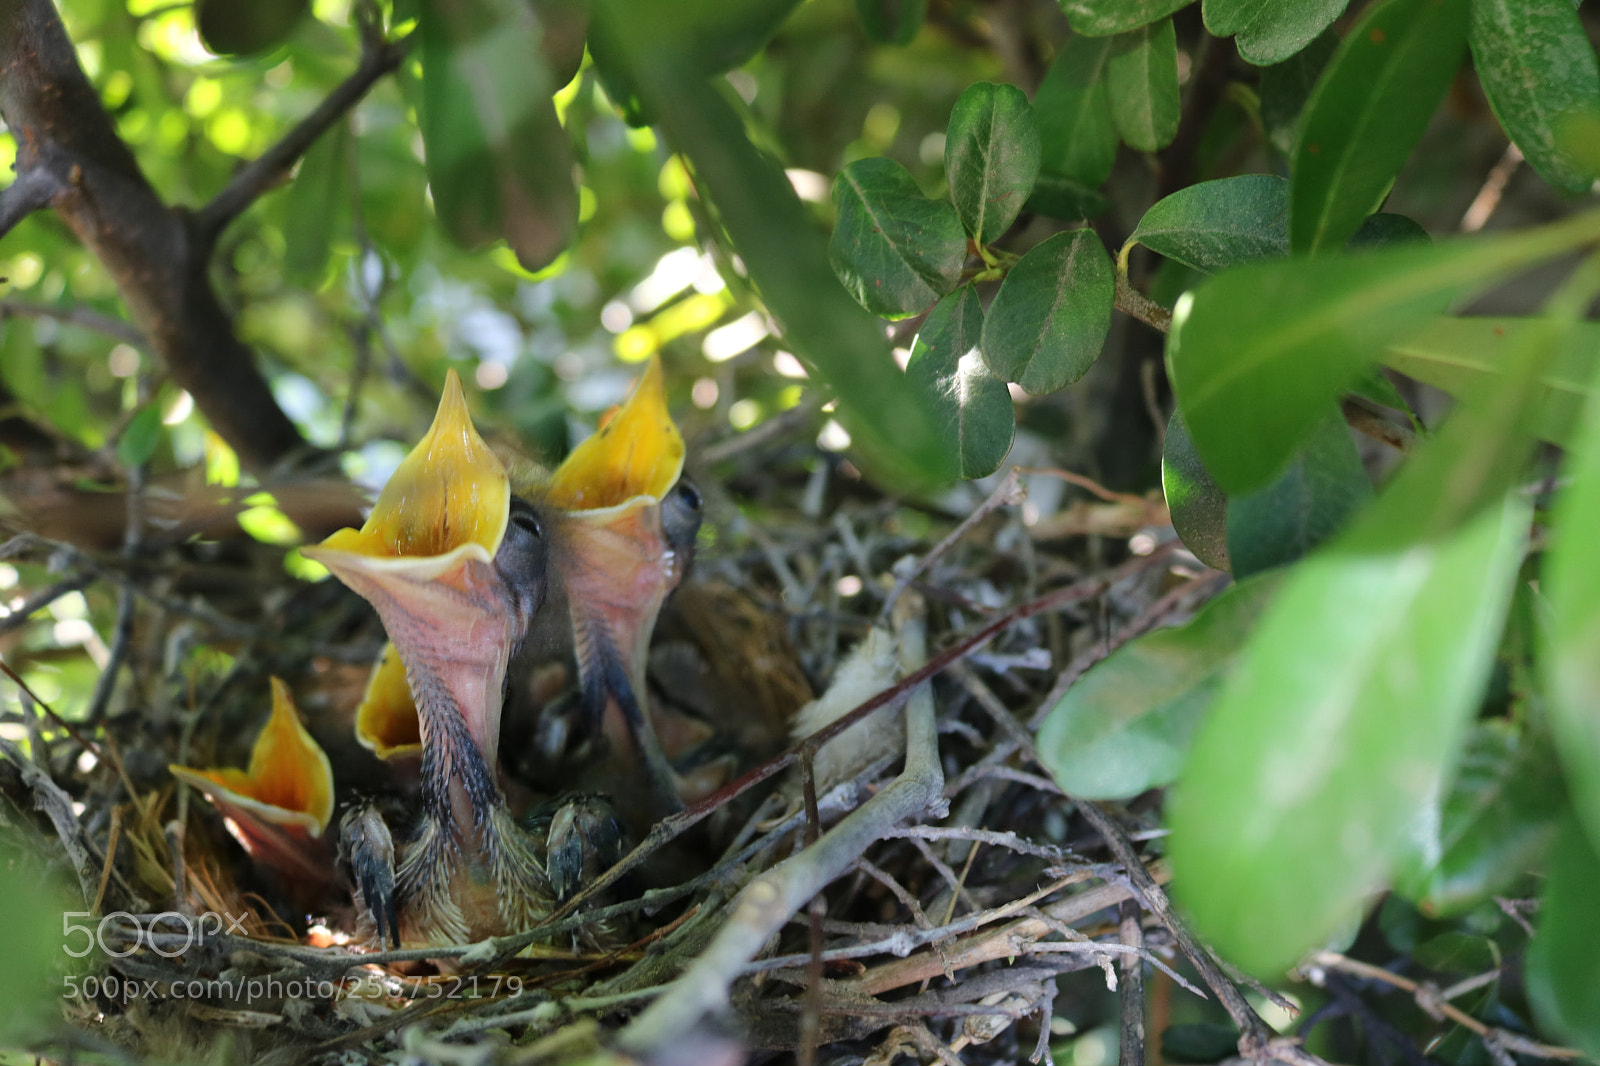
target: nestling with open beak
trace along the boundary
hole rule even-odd
[[[384,820],[360,808],[345,814],[341,833],[363,897],[392,890],[393,899],[361,899],[380,929],[412,944],[458,943],[533,925],[550,909],[550,889],[534,845],[515,824],[498,781],[498,740],[507,666],[546,595],[547,522],[533,503],[512,497],[506,471],[473,427],[457,377],[451,372],[432,428],[391,477],[362,530],[342,530],[307,552],[375,607],[403,666],[420,725],[422,820],[414,838],[396,845]],[[398,858],[391,881],[383,867]]]

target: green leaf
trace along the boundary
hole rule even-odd
[[[1340,37],[1329,29],[1319,35],[1301,51],[1286,60],[1263,68],[1260,76],[1259,89],[1261,117],[1271,142],[1284,155],[1292,155],[1303,110],[1318,79],[1339,46]]]
[[[1293,158],[1289,216],[1291,247],[1298,252],[1318,253],[1342,246],[1374,210],[1424,132],[1457,69],[1465,43],[1467,0],[1385,0],[1373,6],[1351,31],[1319,81],[1306,108]]]
[[[117,456],[123,467],[130,469],[140,466],[152,457],[161,440],[163,429],[161,418],[162,413],[160,404],[152,402],[145,405],[128,423],[117,445]]]
[[[1418,331],[1392,342],[1382,355],[1383,362],[1397,371],[1460,398],[1484,382],[1504,378],[1506,360],[1524,344],[1535,319],[1467,317],[1434,319]],[[1592,376],[1600,353],[1600,323],[1583,322],[1574,324],[1560,340],[1551,362],[1540,376],[1532,419],[1539,438],[1570,448],[1576,445],[1585,403],[1600,395]]]
[[[1407,216],[1385,212],[1379,212],[1368,216],[1348,242],[1347,247],[1352,250],[1410,242],[1431,242],[1431,237],[1421,225]]]
[[[1600,908],[1595,907],[1595,886],[1600,884],[1600,859],[1590,837],[1569,819],[1554,849],[1538,916],[1537,930],[1528,953],[1525,976],[1529,999],[1541,1027],[1580,1047],[1591,1059],[1600,1057]]]
[[[1199,454],[1218,483],[1233,496],[1265,486],[1296,451],[1326,407],[1389,344],[1457,300],[1514,271],[1600,236],[1600,214],[1585,214],[1548,226],[1503,236],[1444,241],[1429,247],[1402,245],[1338,257],[1249,264],[1207,280],[1177,303],[1167,351],[1170,378]]]
[[[829,259],[839,281],[863,307],[887,318],[902,318],[919,312],[956,286],[966,255],[967,241],[959,217],[949,201],[927,199],[903,165],[885,158],[868,158],[849,164],[834,182],[833,193],[839,214],[829,246]]]
[[[47,871],[40,869],[34,854],[9,840],[0,842],[0,896],[7,900],[7,965],[0,969],[0,997],[7,1007],[0,1017],[0,1041],[12,1049],[46,1041],[49,1033],[61,1027],[61,998],[66,987],[64,968],[81,969],[85,963],[63,955],[63,914],[80,913],[85,904],[76,892],[63,889]],[[75,934],[70,942],[74,951],[82,947],[82,933]],[[92,934],[95,927],[91,921],[80,921],[79,926]]]
[[[423,69],[422,131],[435,209],[450,238],[467,249],[477,249],[504,238],[526,270],[537,270],[555,260],[577,233],[578,195],[572,180],[573,150],[550,99],[553,87],[540,53],[537,21],[530,9],[514,0],[427,0],[422,5],[418,32]]]
[[[1161,19],[1186,6],[1194,0],[1062,0],[1061,5],[1074,32],[1086,36],[1106,36],[1130,31]]]
[[[1115,162],[1117,136],[1104,74],[1113,41],[1076,35],[1069,39],[1046,73],[1034,97],[1034,110],[1041,141],[1041,171],[1097,187],[1107,179]]]
[[[798,4],[800,0],[753,0],[731,5],[714,0],[675,0],[671,3],[647,3],[623,0],[628,22],[625,33],[634,42],[649,42],[660,63],[672,66],[682,78],[697,80],[731,71],[752,59],[765,46]],[[656,120],[640,100],[636,78],[638,65],[625,46],[621,53],[616,50],[622,39],[602,26],[589,35],[588,46],[607,93],[634,126],[647,125]]]
[[[1106,67],[1106,79],[1114,122],[1122,140],[1137,151],[1153,152],[1169,144],[1176,133],[1180,106],[1175,32],[1171,20],[1167,18],[1116,36]]]
[[[239,3],[234,0],[196,0],[195,7],[196,28],[207,49],[219,55],[237,55],[264,52],[284,42],[310,10],[309,0],[253,0],[249,3]]]
[[[1127,241],[1140,243],[1162,255],[1204,273],[1215,273],[1251,260],[1280,258],[1288,254],[1287,219],[1289,182],[1274,175],[1244,175],[1193,184],[1162,199],[1146,211]]]
[[[1264,575],[1225,590],[1183,626],[1157,631],[1125,645],[1079,679],[1048,714],[1037,738],[1040,756],[1067,794],[1086,799],[1123,799],[1170,783],[1176,776],[1194,732],[1255,621],[1269,603],[1278,586],[1280,575]]]
[[[1163,491],[1173,526],[1184,546],[1206,565],[1224,571],[1231,569],[1227,545],[1227,496],[1211,477],[1195,449],[1180,409],[1174,409],[1165,432],[1162,466]]]
[[[906,370],[907,378],[928,395],[931,408],[958,459],[961,478],[984,477],[998,469],[1010,449],[1015,435],[1015,412],[1008,388],[987,369],[978,350],[984,321],[980,299],[970,284],[941,299],[927,318],[914,341]]]
[[[1029,212],[1068,222],[1082,222],[1097,217],[1107,209],[1108,202],[1104,194],[1096,188],[1059,174],[1041,172],[1024,209]]]
[[[1385,878],[1411,824],[1440,787],[1481,695],[1526,539],[1530,509],[1514,495],[1449,536],[1391,554],[1367,554],[1340,543],[1299,563],[1260,622],[1202,726],[1168,802],[1174,886],[1200,937],[1247,970],[1262,975],[1278,973],[1335,930]]]
[[[1229,559],[1237,579],[1299,559],[1346,525],[1351,516],[1373,496],[1371,486],[1348,426],[1335,410],[1322,420],[1278,481],[1263,490],[1229,500],[1226,520]]]
[[[927,10],[927,0],[856,0],[858,17],[868,37],[877,42],[894,45],[906,45],[915,38],[925,19]]]
[[[1107,335],[1114,292],[1112,268],[1106,250],[1092,230],[1082,229],[1056,234],[1033,248],[1009,271],[991,305],[984,325],[982,351],[989,368],[1003,380],[1016,382],[1032,396],[1052,392],[1081,378],[1099,355]]]
[[[614,57],[630,71],[648,108],[658,115],[669,143],[691,161],[699,193],[709,201],[767,308],[780,324],[784,340],[838,395],[840,417],[873,475],[902,487],[938,485],[956,476],[957,462],[925,397],[908,388],[889,348],[882,322],[861,309],[839,286],[830,268],[826,243],[818,237],[812,220],[780,166],[755,147],[738,112],[723,92],[686,69],[680,56],[660,48],[654,19],[668,17],[677,7],[643,0],[596,0],[591,34],[607,41]],[[946,206],[951,224],[960,232],[953,208]]]
[[[1025,95],[1014,86],[978,82],[964,91],[951,112],[945,146],[945,164],[951,199],[968,234],[981,244],[992,243],[1005,233],[1031,193],[1040,168],[1040,141],[1032,109]]]
[[[1600,530],[1600,404],[1591,404],[1564,471],[1570,482],[1557,499],[1552,520],[1552,544],[1546,556],[1542,585],[1549,602],[1547,638],[1542,658],[1551,722],[1578,816],[1593,842],[1600,842],[1600,556],[1594,549]]]
[[[286,277],[298,284],[315,288],[322,280],[333,242],[346,234],[345,223],[350,214],[353,194],[353,168],[355,141],[347,121],[341,120],[319,138],[303,158],[285,199],[283,233],[285,244],[283,266]]]
[[[1574,5],[1543,0],[1472,0],[1469,39],[1475,68],[1495,116],[1535,170],[1551,184],[1572,194],[1586,193],[1597,178],[1594,153],[1575,151],[1563,128],[1570,116],[1600,114],[1600,72],[1594,50]]]
[[[1396,872],[1396,889],[1415,901],[1423,913],[1433,918],[1461,914],[1505,891],[1538,865],[1555,836],[1566,801],[1554,752],[1549,743],[1504,719],[1488,719],[1475,725],[1455,777],[1444,794],[1434,800],[1412,826]]]
[[[1279,63],[1297,54],[1333,23],[1347,6],[1348,0],[1204,0],[1203,17],[1207,30],[1218,37],[1235,36],[1239,53],[1248,62],[1261,66]]]

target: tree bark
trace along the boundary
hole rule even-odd
[[[0,0],[0,109],[17,143],[17,184],[27,190],[54,189],[47,202],[112,276],[134,322],[161,358],[175,383],[189,392],[215,431],[235,449],[245,467],[260,474],[312,453],[309,445],[277,404],[248,347],[241,343],[207,276],[212,245],[198,233],[190,212],[167,206],[149,184],[78,63],[76,54],[51,0]]]

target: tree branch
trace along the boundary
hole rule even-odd
[[[52,0],[0,0],[0,112],[17,140],[18,181],[5,191],[0,218],[38,202],[49,174],[59,183],[47,201],[114,279],[135,328],[161,358],[175,383],[189,392],[206,418],[252,471],[262,473],[287,462],[295,464],[315,454],[276,401],[251,352],[235,335],[232,319],[213,288],[208,274],[215,235],[290,166],[323,129],[354,104],[379,76],[398,65],[403,45],[379,43],[364,48],[362,67],[279,143],[248,167],[199,215],[167,206],[150,185],[83,72]]]
[[[287,180],[295,164],[324,132],[356,106],[378,80],[398,68],[406,53],[408,40],[391,41],[370,39],[364,43],[360,62],[356,70],[281,139],[234,175],[225,188],[194,215],[194,226],[197,238],[204,247],[210,248],[225,228],[263,194]]]
[[[0,237],[4,235],[29,214],[48,206],[53,197],[65,190],[66,185],[48,166],[36,165],[21,171],[11,185],[0,191]]]

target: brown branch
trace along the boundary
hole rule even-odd
[[[18,179],[11,188],[38,189],[51,174],[61,186],[50,197],[50,206],[113,277],[133,324],[162,359],[175,384],[189,392],[214,429],[235,449],[244,465],[257,473],[315,453],[276,402],[250,348],[241,342],[208,277],[215,233],[245,203],[255,175],[280,172],[310,141],[316,119],[331,123],[327,110],[354,104],[353,83],[369,86],[376,76],[365,66],[277,146],[246,170],[199,216],[167,205],[150,185],[79,64],[52,0],[0,0],[0,112],[16,139]],[[378,48],[371,69],[398,62],[398,56]],[[18,193],[19,210],[29,197]]]
[[[62,306],[27,302],[11,299],[0,299],[0,321],[9,316],[50,319],[57,322],[93,331],[135,347],[147,347],[145,338],[138,330],[124,320],[79,306]]]
[[[320,136],[357,105],[376,82],[399,67],[407,51],[407,40],[389,41],[370,39],[364,43],[358,67],[315,108],[278,141],[232,177],[226,187],[194,215],[194,229],[201,244],[209,248],[227,226],[261,196],[288,179],[294,166]]]
[[[29,214],[47,207],[57,194],[66,190],[67,184],[47,166],[35,166],[21,172],[11,185],[0,191],[0,237],[4,235]]]
[[[1172,320],[1172,311],[1146,296],[1132,285],[1120,269],[1115,274],[1114,308],[1164,333],[1170,332]]]

